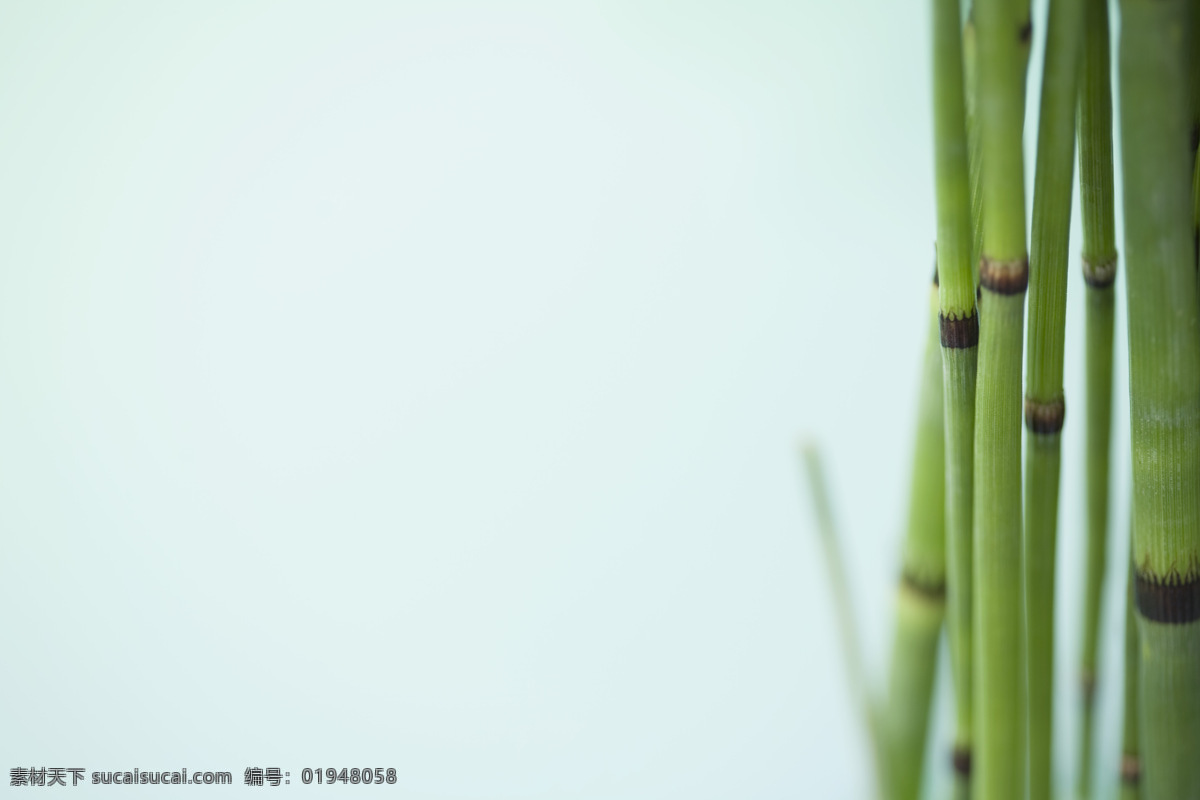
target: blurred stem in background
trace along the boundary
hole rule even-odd
[[[1200,798],[1200,596],[1200,334],[1194,254],[1191,153],[1192,94],[1188,48],[1191,9],[1188,0],[1121,0],[1119,68],[1121,147],[1130,359],[1130,403],[1133,457],[1135,594],[1141,657],[1140,668],[1139,727],[1143,795],[1150,800]]]
[[[1092,797],[1095,686],[1097,678],[1097,656],[1108,537],[1114,321],[1114,288],[1117,266],[1113,162],[1111,75],[1108,10],[1107,0],[1085,0],[1083,64],[1079,104],[1079,149],[1081,210],[1083,234],[1082,269],[1086,290],[1085,354],[1086,366],[1086,506],[1087,522],[1086,567],[1080,672],[1082,714],[1078,774],[1078,793],[1081,798]]]
[[[893,800],[917,800],[920,793],[940,634],[946,607],[946,553],[942,367],[937,324],[937,286],[933,288],[929,333],[922,371],[910,495],[910,503],[901,576],[896,599],[896,621],[889,681],[886,727],[889,758],[887,796]]]
[[[896,621],[886,708],[882,710],[872,695],[859,644],[845,566],[820,456],[815,446],[808,443],[801,449],[826,567],[831,583],[843,654],[856,704],[873,748],[878,792],[890,800],[916,800],[920,793],[940,634],[945,611],[946,559],[944,441],[942,362],[937,316],[936,272],[930,309],[928,341],[922,367],[904,558],[896,600]]]
[[[1132,556],[1132,540],[1126,570],[1126,605],[1124,637],[1124,716],[1120,766],[1119,772],[1121,800],[1137,800],[1140,796],[1140,769],[1138,732],[1139,713],[1138,708],[1139,686],[1138,682],[1140,655],[1138,647],[1138,635],[1135,611],[1135,568]]]
[[[887,785],[886,766],[887,751],[881,710],[871,691],[859,640],[845,566],[819,451],[813,443],[806,443],[800,448],[812,500],[826,573],[830,581],[843,660],[847,670],[851,692],[872,752],[874,770],[875,796],[885,798],[884,789]]]

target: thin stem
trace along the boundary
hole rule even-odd
[[[826,572],[830,581],[842,655],[847,670],[850,689],[871,747],[875,769],[874,773],[877,796],[882,796],[883,787],[887,785],[885,756],[886,750],[881,711],[871,693],[860,645],[846,570],[819,451],[813,443],[806,443],[802,448],[802,456],[809,485]]]
[[[1081,213],[1083,225],[1082,269],[1086,290],[1086,465],[1087,551],[1080,673],[1082,712],[1077,792],[1082,799],[1092,796],[1095,685],[1097,678],[1097,658],[1108,536],[1114,317],[1114,287],[1117,264],[1113,178],[1111,72],[1107,0],[1085,0],[1083,68],[1079,108],[1079,146]]]
[[[933,69],[935,149],[938,224],[939,334],[942,350],[945,432],[945,484],[948,573],[948,631],[955,687],[956,724],[953,757],[957,798],[969,797],[972,738],[971,655],[971,620],[973,480],[975,389],[979,328],[976,306],[971,204],[972,200],[970,158],[975,152],[967,143],[967,78],[964,72],[964,49],[959,0],[933,0]]]
[[[1139,707],[1144,794],[1150,800],[1200,797],[1200,758],[1196,758],[1196,742],[1200,740],[1200,324],[1192,238],[1193,224],[1190,159],[1191,99],[1187,45],[1191,9],[1187,0],[1121,0],[1120,103],[1130,357],[1130,403],[1133,457],[1135,590],[1141,651]]]
[[[1051,797],[1055,566],[1062,427],[1064,422],[1063,360],[1065,333],[1067,271],[1079,63],[1082,44],[1083,0],[1051,0],[1043,70],[1034,197],[1029,302],[1029,359],[1027,363],[1025,418],[1027,433],[1025,487],[1024,558],[1029,729],[1029,800],[1047,800]]]
[[[1138,681],[1140,657],[1138,645],[1138,632],[1135,608],[1135,570],[1131,548],[1127,563],[1124,663],[1124,717],[1120,769],[1120,800],[1138,800],[1140,793],[1140,783],[1141,765],[1139,755],[1138,705],[1139,687]]]

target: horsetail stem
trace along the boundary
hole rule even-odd
[[[1022,138],[1025,60],[1022,50],[1027,33],[1017,4],[1000,0],[978,0],[974,9],[977,34],[977,115],[980,128],[983,177],[983,250],[980,263],[980,329],[974,460],[974,492],[973,669],[975,730],[973,794],[981,800],[1012,800],[1025,792],[1023,613],[1021,529],[1021,370],[1024,299],[1028,276],[1026,246]]]
[[[869,743],[873,761],[876,796],[883,798],[886,785],[886,743],[881,710],[870,689],[859,641],[845,566],[819,451],[813,443],[805,443],[800,450],[809,486],[826,573],[830,580],[842,656],[848,675],[849,687]]]
[[[1119,67],[1130,359],[1130,401],[1133,455],[1135,592],[1141,653],[1139,702],[1143,792],[1148,800],[1200,797],[1200,758],[1196,758],[1196,742],[1200,740],[1200,340],[1192,234],[1193,224],[1190,159],[1191,99],[1187,45],[1190,34],[1190,8],[1187,0],[1121,0],[1121,33]]]
[[[978,286],[978,266],[981,254],[983,237],[981,147],[980,128],[977,116],[977,81],[976,56],[977,44],[973,12],[964,26],[962,39],[967,141],[968,145],[968,173],[970,205],[971,242],[970,263],[973,285]]]
[[[894,800],[915,800],[919,796],[941,628],[946,608],[946,563],[944,441],[942,402],[942,365],[938,334],[937,289],[935,280],[931,301],[930,327],[922,372],[908,521],[905,540],[903,566],[897,595],[896,624],[889,682],[887,721],[889,799]]]
[[[1192,150],[1194,167],[1192,185],[1193,193],[1193,255],[1195,268],[1200,271],[1200,148]],[[1193,141],[1197,138],[1197,128],[1193,127]],[[1195,13],[1196,18],[1200,18],[1200,13]],[[1199,56],[1196,61],[1200,61]]]
[[[1092,751],[1094,736],[1094,703],[1101,604],[1108,542],[1109,470],[1112,406],[1114,290],[1117,262],[1113,181],[1111,72],[1107,0],[1085,0],[1083,67],[1079,107],[1079,148],[1081,213],[1083,228],[1082,265],[1086,299],[1085,343],[1086,353],[1086,489],[1087,531],[1085,588],[1080,673],[1082,711],[1077,794],[1082,798],[1092,797]]]
[[[1027,432],[1025,474],[1024,559],[1028,691],[1029,800],[1048,800],[1051,795],[1055,564],[1062,426],[1064,421],[1063,370],[1068,249],[1073,175],[1079,56],[1082,42],[1082,0],[1050,0],[1039,118],[1031,245],[1029,307],[1029,355],[1026,378],[1025,419]]]
[[[1127,560],[1126,600],[1124,656],[1124,718],[1119,775],[1121,800],[1138,800],[1140,793],[1140,782],[1141,768],[1139,754],[1138,728],[1139,716],[1138,704],[1139,688],[1138,680],[1140,657],[1138,645],[1138,631],[1135,610],[1135,573],[1131,544],[1130,554]]]
[[[973,466],[976,364],[978,351],[979,320],[975,304],[975,278],[972,272],[972,223],[966,119],[967,93],[959,0],[933,0],[933,86],[938,233],[939,313],[939,335],[942,351],[945,430],[945,507],[948,584],[948,631],[955,690],[956,725],[952,763],[955,768],[956,797],[969,797],[972,737],[971,688],[971,621]]]
[[[977,39],[973,5],[963,28],[962,41],[966,103],[966,126],[968,146],[968,163],[971,221],[971,266],[973,279],[977,288],[979,283],[978,267],[983,249],[983,234],[982,147],[977,108]],[[1021,53],[1025,71],[1028,67],[1032,38],[1031,3],[1027,0],[1021,0],[1017,4]],[[1022,91],[1021,114],[1024,119],[1024,102],[1025,80],[1023,71],[1021,83]]]

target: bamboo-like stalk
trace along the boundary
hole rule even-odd
[[[972,11],[963,29],[963,53],[966,124],[968,147],[968,177],[970,204],[971,241],[970,264],[973,285],[978,286],[978,267],[982,250],[983,231],[982,198],[982,161],[980,128],[977,115],[977,40]]]
[[[1139,699],[1143,795],[1149,800],[1200,798],[1200,604],[1200,338],[1192,237],[1193,225],[1190,160],[1191,96],[1187,47],[1191,11],[1187,0],[1121,0],[1121,33],[1119,62],[1120,114],[1130,359],[1130,403],[1133,455],[1135,591],[1141,654]]]
[[[1079,108],[1079,146],[1081,213],[1083,226],[1082,269],[1086,290],[1086,486],[1087,532],[1085,589],[1080,671],[1082,713],[1077,787],[1080,798],[1092,797],[1094,706],[1101,605],[1108,543],[1109,489],[1114,319],[1114,287],[1117,263],[1113,177],[1111,71],[1107,0],[1085,0],[1083,67]]]
[[[1138,705],[1139,688],[1138,679],[1140,656],[1138,645],[1138,633],[1135,609],[1135,572],[1131,549],[1127,564],[1124,658],[1124,716],[1120,768],[1119,772],[1121,800],[1139,800],[1141,767],[1139,755],[1138,724],[1139,720]]]
[[[800,451],[807,476],[826,574],[830,580],[842,656],[847,671],[850,691],[869,743],[874,766],[873,775],[876,797],[885,798],[884,789],[888,784],[886,736],[883,725],[882,711],[871,690],[859,641],[846,569],[819,451],[813,443],[804,443]]]
[[[1190,14],[1191,21],[1188,49],[1190,71],[1191,105],[1190,153],[1192,157],[1193,187],[1193,256],[1196,269],[1200,272],[1200,9],[1193,7]]]
[[[937,289],[936,276],[931,301],[930,327],[922,371],[908,519],[901,576],[897,593],[896,624],[889,681],[886,729],[888,748],[888,797],[892,800],[917,800],[920,791],[940,634],[946,606],[946,562],[945,493],[942,392],[942,363],[937,324]]]
[[[1073,175],[1079,58],[1082,44],[1083,0],[1050,0],[1039,118],[1030,267],[1028,352],[1025,405],[1026,444],[1025,476],[1024,555],[1029,763],[1029,800],[1050,800],[1052,783],[1053,675],[1056,542],[1062,430],[1065,412],[1063,378],[1068,250]]]
[[[975,389],[979,331],[979,321],[975,303],[975,277],[972,270],[972,224],[966,115],[967,95],[959,0],[933,0],[933,87],[938,230],[939,328],[943,374],[945,441],[946,546],[948,581],[948,632],[955,689],[956,724],[952,763],[955,770],[955,795],[962,800],[969,797],[972,742],[971,649],[971,611]]]
[[[1025,226],[1022,136],[1024,88],[1023,25],[1017,4],[1001,0],[978,0],[974,9],[977,38],[977,109],[983,168],[983,250],[979,267],[981,294],[974,461],[973,644],[973,709],[975,725],[973,795],[981,800],[1014,800],[1025,793],[1023,613],[1021,470],[1021,374],[1024,297],[1028,279]]]
[[[962,29],[966,106],[966,124],[968,147],[968,168],[971,211],[971,263],[972,275],[975,285],[979,284],[978,268],[983,246],[982,142],[977,114],[976,52],[977,48],[973,6]],[[1018,0],[1017,7],[1018,30],[1024,67],[1027,72],[1032,39],[1031,1],[1027,0]],[[1024,95],[1022,95],[1022,118],[1024,114]],[[1023,76],[1021,83],[1024,94],[1025,81]]]
[[[1190,24],[1188,49],[1190,73],[1191,126],[1190,133],[1190,151],[1193,158],[1193,171],[1199,169],[1200,143],[1200,9],[1193,8],[1190,15]],[[1197,261],[1200,263],[1200,254]]]
[[[1200,271],[1200,147],[1193,149],[1193,180],[1192,184],[1193,190],[1193,256],[1196,269]],[[1197,128],[1193,127],[1193,140],[1197,139]],[[1193,15],[1200,20],[1200,10]],[[1200,53],[1197,53],[1196,61],[1200,63]],[[1200,37],[1192,39],[1200,44]],[[1196,82],[1200,86],[1200,78]]]

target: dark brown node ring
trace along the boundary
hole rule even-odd
[[[939,327],[940,339],[942,347],[960,349],[978,346],[979,329],[977,315],[973,308],[970,315],[956,319],[948,319],[943,315],[939,313]]]
[[[1082,263],[1085,283],[1090,287],[1096,289],[1104,289],[1111,288],[1115,281],[1117,263],[1115,258],[1109,261],[1094,264],[1084,259]]]
[[[904,588],[929,600],[937,602],[943,601],[945,597],[945,581],[930,581],[921,579],[906,570],[901,573],[901,584]]]
[[[1000,295],[1013,295],[1025,293],[1028,283],[1028,262],[1027,258],[1011,261],[999,261],[986,256],[981,257],[980,268],[980,287]]]
[[[1140,768],[1140,760],[1137,755],[1127,754],[1123,754],[1121,759],[1120,776],[1122,783],[1129,786],[1135,786],[1139,784],[1141,771]]]
[[[1024,403],[1025,423],[1029,431],[1036,434],[1053,434],[1062,432],[1065,416],[1065,404],[1061,398],[1048,402],[1041,402],[1027,396]]]
[[[1166,583],[1153,576],[1145,575],[1139,572],[1136,576],[1135,586],[1136,605],[1139,613],[1148,620],[1169,624],[1186,624],[1200,619],[1200,577],[1194,577],[1184,582]]]
[[[952,755],[952,764],[954,772],[958,775],[964,778],[969,778],[971,773],[972,760],[971,755],[971,750],[968,748],[954,747]]]

